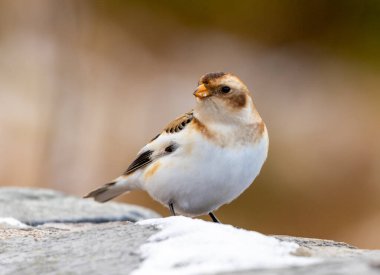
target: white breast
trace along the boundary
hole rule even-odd
[[[221,147],[207,140],[199,134],[194,134],[187,139],[189,143],[182,143],[180,148],[172,154],[162,158],[159,160],[159,168],[152,178],[141,173],[140,185],[154,198],[166,206],[171,201],[174,205],[176,212],[191,216],[206,214],[216,209],[222,205],[230,202],[242,193],[254,180],[258,174],[267,156],[268,146],[268,136],[265,129],[263,138],[253,144],[245,145]]]

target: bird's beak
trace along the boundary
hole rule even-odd
[[[202,85],[199,85],[197,89],[194,93],[194,97],[195,95],[196,97],[201,99],[204,98],[211,96],[211,92],[206,88],[204,84],[200,84]]]

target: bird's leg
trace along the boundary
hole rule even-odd
[[[170,211],[173,216],[177,216],[176,215],[174,208],[173,202],[169,202],[169,207]]]
[[[213,222],[217,223],[221,223],[217,218],[211,211],[209,214],[209,215],[211,218]]]

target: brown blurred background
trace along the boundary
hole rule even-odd
[[[133,159],[138,150],[176,116],[190,109],[194,104],[192,93],[200,76],[211,71],[230,71],[240,76],[252,90],[258,107],[268,126],[270,137],[270,154],[262,172],[252,187],[230,205],[222,207],[217,213],[223,222],[271,234],[286,234],[340,240],[365,248],[380,248],[380,1],[283,0],[257,1],[170,1],[118,1],[0,0],[0,185],[45,187],[59,190],[79,196],[119,175]],[[169,212],[141,192],[126,195],[121,200],[153,208],[166,216]]]

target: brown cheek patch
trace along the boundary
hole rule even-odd
[[[158,162],[157,162],[155,163],[154,163],[150,169],[145,173],[144,178],[147,179],[151,178],[157,171],[160,167],[162,165]]]
[[[247,103],[247,99],[245,94],[237,94],[239,95],[235,95],[231,97],[230,97],[227,99],[229,104],[232,108],[233,109],[240,109],[245,107]]]
[[[236,111],[240,110],[246,106],[247,104],[247,96],[244,94],[238,94],[236,95],[232,95],[228,97],[225,97],[223,98],[227,106],[231,107],[232,110],[236,110]]]

